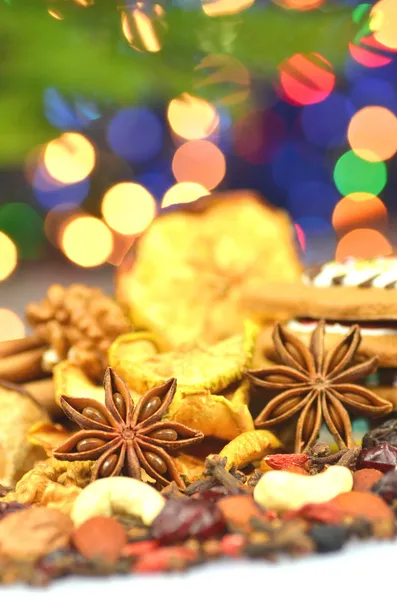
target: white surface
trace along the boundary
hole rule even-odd
[[[64,600],[106,597],[146,600],[156,597],[160,600],[177,599],[193,600],[197,598],[227,600],[326,600],[330,599],[341,600],[389,599],[394,600],[396,596],[394,577],[397,553],[397,541],[389,542],[371,541],[353,544],[342,552],[322,555],[314,555],[299,559],[286,558],[275,564],[260,560],[254,561],[230,561],[202,566],[182,574],[139,576],[121,576],[109,578],[71,578],[53,583],[46,589],[27,588],[23,586],[1,588],[0,600],[45,599]]]

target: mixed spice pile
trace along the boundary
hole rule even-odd
[[[51,286],[44,299],[26,307],[26,318],[33,331],[27,338],[0,343],[0,580],[4,585],[20,581],[39,586],[71,574],[95,576],[181,571],[210,561],[245,558],[273,561],[283,555],[298,556],[339,551],[352,539],[391,539],[396,536],[397,486],[397,422],[393,403],[365,383],[378,369],[378,356],[360,356],[361,328],[353,323],[341,334],[329,333],[326,322],[318,317],[307,341],[292,332],[282,315],[266,309],[254,317],[244,302],[246,282],[255,287],[284,277],[288,285],[299,285],[302,273],[293,245],[287,216],[246,195],[238,201],[211,199],[209,204],[167,214],[157,219],[136,245],[117,276],[115,300],[83,285]],[[272,326],[273,361],[261,352],[261,331]],[[368,425],[364,438],[355,429],[355,417],[365,418]]]

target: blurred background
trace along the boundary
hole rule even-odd
[[[155,216],[168,207],[191,202],[216,190],[256,189],[267,201],[289,211],[304,264],[313,265],[336,257],[389,255],[396,244],[397,180],[397,1],[392,0],[364,3],[354,0],[207,0],[142,1],[84,0],[0,0],[1,77],[0,100],[0,338],[21,337],[24,325],[20,319],[26,301],[42,298],[49,283],[80,281],[112,291],[111,273]]]

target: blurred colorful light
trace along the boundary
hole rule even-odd
[[[386,228],[388,223],[388,215],[386,207],[378,197],[370,194],[362,193],[355,193],[340,199],[334,210],[332,220],[333,225],[338,234],[342,235],[348,231],[354,229],[372,228],[381,229]]]
[[[94,120],[100,118],[100,114],[94,103],[86,100],[74,100],[74,102],[67,101],[61,93],[56,88],[47,88],[44,93],[44,109],[47,120],[55,127],[63,131],[73,130],[75,131],[80,130],[87,126]]]
[[[387,53],[387,49],[375,39],[373,35],[372,35],[361,38],[359,45],[349,43],[349,48],[351,56],[360,64],[368,68],[378,68],[390,64],[393,59]]]
[[[108,258],[112,252],[113,248],[113,235],[106,225],[100,220],[94,217],[85,215],[79,216],[69,222],[64,229],[61,242],[64,253],[71,261],[82,267],[94,267],[103,264]]]
[[[291,187],[288,194],[288,209],[294,220],[304,217],[311,216],[323,219],[330,222],[333,211],[340,197],[335,187],[325,182],[319,181],[302,181]]]
[[[295,229],[297,238],[300,246],[303,252],[307,251],[306,250],[306,237],[304,232],[302,228],[299,224],[294,224]]]
[[[387,181],[387,170],[384,162],[369,162],[360,158],[354,151],[348,151],[340,157],[336,164],[334,171],[334,180],[337,187],[341,194],[346,196],[355,192],[366,192],[376,196],[382,191]]]
[[[307,106],[303,108],[301,116],[303,130],[306,137],[310,142],[320,147],[328,148],[332,148],[345,143],[346,139],[346,131],[351,117],[353,113],[353,108],[351,103],[343,94],[333,93],[321,103]]]
[[[162,209],[173,205],[190,203],[195,201],[202,197],[210,194],[209,190],[197,183],[191,182],[185,182],[181,183],[178,183],[171,187],[166,193],[162,201]]]
[[[293,9],[291,10],[308,11],[313,10],[319,8],[323,3],[324,5],[325,0],[276,0],[275,3],[280,5],[284,8]]]
[[[358,156],[370,162],[375,162],[387,160],[393,156],[397,151],[397,118],[392,112],[381,106],[367,106],[356,113],[351,120],[348,129],[348,139],[351,147]]]
[[[239,61],[235,58],[227,54],[209,54],[201,60],[196,69],[200,75],[204,75],[196,83],[196,89],[209,88],[209,93],[216,98],[217,103],[227,105],[233,105],[245,101],[249,94],[249,88],[251,80],[250,74],[247,68]]]
[[[236,123],[234,129],[234,136],[233,143],[236,153],[244,159],[253,164],[258,164],[270,162],[275,154],[281,147],[286,137],[286,125],[284,120],[277,113],[270,111],[253,111],[240,117]]]
[[[47,213],[44,223],[44,230],[47,238],[54,246],[59,247],[61,244],[63,231],[67,224],[77,217],[81,212],[80,208],[78,205],[71,203],[64,203],[56,206]]]
[[[248,8],[254,4],[255,0],[202,0],[202,6],[203,10],[207,15],[211,17],[215,17],[225,15],[230,15],[238,13]]]
[[[18,253],[16,245],[14,243],[4,232],[0,231],[0,281],[7,279],[13,272],[17,266],[18,258]],[[0,329],[1,332],[1,326]]]
[[[339,242],[337,246],[335,256],[336,260],[341,261],[351,257],[368,259],[378,256],[384,256],[392,253],[392,247],[387,239],[383,234],[376,230],[363,228],[364,229],[356,229],[346,234]]]
[[[211,142],[204,140],[194,140],[185,143],[176,151],[172,163],[172,167],[175,178],[178,182],[195,182],[210,190],[214,188],[221,182],[225,175],[226,171],[226,162],[223,154],[216,145]]]
[[[373,7],[370,14],[371,19],[370,23],[370,27],[374,34],[374,37],[379,43],[388,48],[397,49],[397,5],[396,0],[379,0]]]
[[[219,122],[219,118],[214,106],[205,100],[190,95],[185,93],[179,97],[172,100],[169,104],[167,114],[170,125],[174,132],[181,137],[190,140],[206,138],[217,128]]]
[[[71,184],[79,182],[87,178],[92,171],[95,165],[95,150],[91,142],[79,133],[68,132],[47,144],[44,153],[44,161],[45,167],[48,173],[53,179],[65,184]]]
[[[68,185],[64,185],[52,178],[47,171],[43,164],[34,173],[32,185],[34,194],[39,203],[46,209],[50,209],[58,205],[67,202],[78,204],[82,203],[89,193],[90,184],[89,177],[83,180],[73,184]]]
[[[320,55],[314,52],[306,54],[296,54],[281,63],[279,67],[280,83],[286,100],[299,105],[307,105],[321,102],[327,98],[334,88],[335,82],[335,76],[332,70],[332,65],[324,58]]]
[[[397,114],[397,91],[389,81],[377,78],[373,76],[370,77],[362,77],[357,81],[355,83],[350,94],[350,98],[356,109],[360,109],[369,106],[381,106],[387,108]]]
[[[123,34],[131,46],[135,49],[141,51],[143,50],[154,53],[161,50],[161,44],[158,29],[158,25],[163,26],[164,9],[156,3],[153,7],[153,14],[148,14],[144,2],[136,2],[134,8],[121,14],[121,23]]]
[[[109,124],[107,134],[107,138],[109,145],[113,152],[128,161],[139,163],[147,161],[155,157],[159,152],[161,148],[163,135],[163,127],[157,116],[151,111],[144,107],[133,107],[120,110],[112,119]]]
[[[25,327],[23,322],[18,315],[11,310],[6,308],[0,308],[0,342],[10,340],[19,339],[25,337]]]
[[[275,182],[280,188],[287,190],[291,190],[297,185],[311,181],[326,181],[328,178],[328,174],[324,159],[315,147],[308,144],[286,142],[275,155],[271,163],[272,174]]]
[[[105,220],[112,229],[123,235],[135,235],[145,230],[156,215],[156,204],[152,195],[142,186],[136,183],[128,182],[123,182],[115,185],[105,193],[102,203],[102,213]]]

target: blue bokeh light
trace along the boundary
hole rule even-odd
[[[80,205],[88,195],[90,187],[90,180],[87,178],[74,184],[64,185],[52,179],[46,170],[44,166],[40,166],[34,173],[32,185],[34,195],[41,206],[49,210],[61,204],[70,203]]]
[[[321,181],[305,181],[293,187],[290,191],[288,197],[288,203],[287,207],[294,221],[309,216],[319,218],[327,222],[331,222],[333,212],[336,205],[340,198],[340,195],[334,186]]]
[[[360,109],[366,106],[383,106],[396,113],[397,113],[397,95],[396,91],[388,81],[374,77],[364,77],[355,83],[351,91],[350,95],[352,102],[357,109]]]
[[[90,124],[94,120],[98,119],[101,115],[94,103],[81,99],[75,100],[73,104],[69,102],[54,88],[47,88],[44,93],[44,109],[47,120],[55,127],[63,131],[70,131],[68,130],[78,131],[82,130]]]
[[[351,102],[341,94],[335,93],[322,102],[314,105],[305,106],[302,111],[301,121],[303,130],[306,137],[310,142],[320,147],[328,148],[332,148],[346,143],[346,135],[349,122],[354,113],[354,109]]]
[[[272,165],[272,174],[275,182],[281,189],[288,190],[301,182],[310,181],[327,181],[329,178],[324,158],[315,148],[302,144],[287,143],[278,151],[274,158]]]
[[[137,163],[141,163],[152,159],[160,152],[163,138],[163,125],[157,116],[151,111],[144,107],[124,108],[117,112],[110,122],[107,131],[107,138],[109,145],[113,152],[128,161]]]

